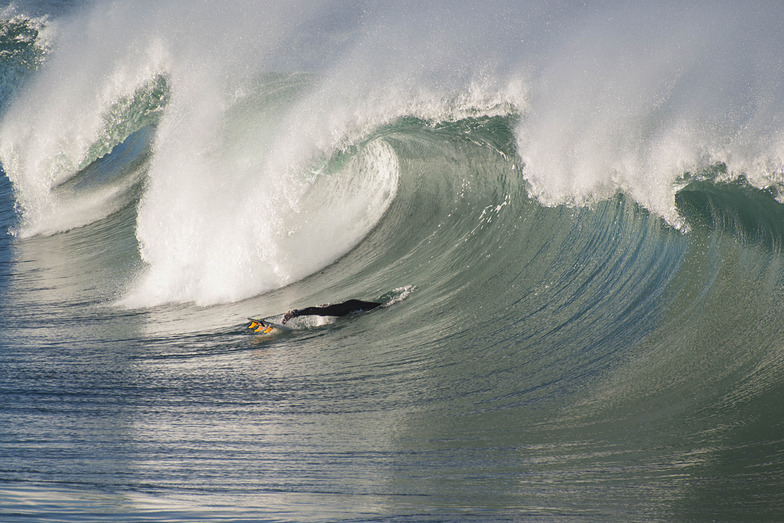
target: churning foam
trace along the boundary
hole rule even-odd
[[[274,289],[307,276],[333,261],[352,247],[376,224],[396,195],[399,171],[396,157],[390,147],[380,140],[368,144],[335,172],[315,173],[308,171],[293,171],[283,176],[261,172],[245,181],[236,179],[227,184],[220,180],[181,187],[175,203],[165,190],[161,195],[169,205],[155,203],[158,193],[153,191],[146,195],[140,210],[139,233],[143,259],[151,266],[138,287],[124,303],[131,306],[176,301],[191,301],[201,304],[234,301]]]

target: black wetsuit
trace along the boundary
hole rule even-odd
[[[364,301],[353,299],[341,303],[316,307],[308,307],[303,309],[295,310],[294,316],[312,315],[325,316],[344,316],[354,312],[369,311],[381,305],[381,303],[375,302]]]

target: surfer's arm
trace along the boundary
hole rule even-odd
[[[318,307],[309,307],[302,309],[293,309],[285,313],[282,322],[285,324],[289,319],[299,317],[297,316],[320,315],[332,315],[327,310],[327,306],[322,306]]]
[[[368,302],[357,300],[349,300],[342,303],[330,305],[324,305],[316,307],[309,307],[302,309],[293,309],[284,314],[282,322],[285,324],[290,318],[306,315],[331,316],[344,316],[351,313],[371,310],[381,305],[379,302]]]
[[[341,311],[335,310],[336,306],[322,305],[323,306],[311,307],[307,307],[303,309],[293,309],[285,313],[282,322],[284,325],[289,319],[301,316],[340,316],[346,314]]]

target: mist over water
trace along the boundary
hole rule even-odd
[[[784,126],[784,3],[683,3],[464,2],[445,4],[353,2],[35,2],[15,2],[0,12],[0,221],[11,233],[0,242],[0,498],[0,516],[76,519],[80,516],[177,519],[510,519],[531,517],[616,519],[777,518],[783,514],[782,391]],[[385,306],[348,319],[296,319],[286,334],[268,341],[246,334],[246,316],[279,318],[288,309],[351,298],[380,300]]]

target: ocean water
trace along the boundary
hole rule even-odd
[[[4,521],[241,521],[774,520],[784,518],[784,48],[781,2],[616,3],[420,2],[50,2],[30,0],[0,7],[0,456],[0,518]],[[385,302],[373,312],[338,319],[297,318],[292,331],[267,340],[247,332],[247,316],[278,318],[285,310],[354,298]]]

